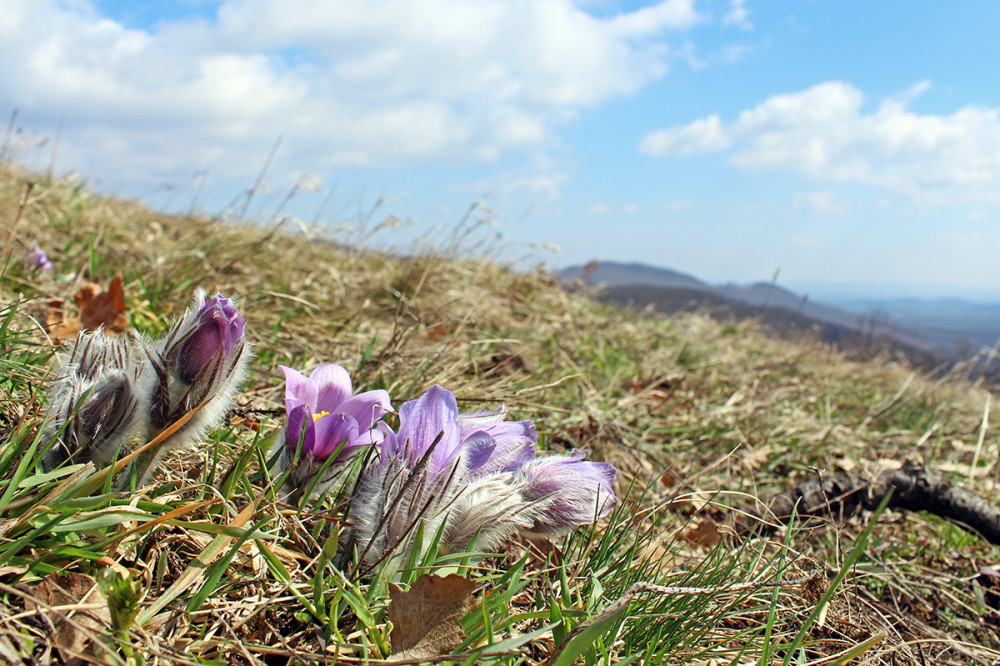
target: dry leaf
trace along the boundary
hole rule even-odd
[[[116,275],[109,284],[107,291],[102,292],[99,285],[89,283],[80,288],[74,299],[80,311],[80,320],[83,330],[95,330],[103,325],[108,331],[123,332],[128,328],[129,322],[124,313],[126,310],[124,289],[121,275]]]
[[[677,476],[669,470],[665,470],[660,477],[660,482],[663,486],[667,488],[671,488],[677,484],[678,480]]]
[[[390,583],[390,594],[391,602],[388,608],[388,616],[393,625],[390,641],[393,653],[389,659],[406,660],[427,658],[446,654],[465,637],[460,622],[461,618],[476,608],[479,603],[472,595],[477,585],[456,573],[443,577],[432,574],[424,574],[406,591],[397,585]]]
[[[428,328],[428,337],[432,340],[437,341],[447,337],[447,331],[442,323],[436,323]]]
[[[709,517],[705,517],[702,521],[696,528],[690,531],[685,535],[687,539],[706,548],[711,548],[717,545],[721,541],[722,537],[717,525],[716,521]]]
[[[69,313],[66,302],[62,300],[52,300],[47,305],[44,312],[45,327],[51,337],[58,343],[64,340],[74,338],[80,330],[80,321],[78,317]]]
[[[50,336],[57,341],[75,338],[80,330],[95,330],[103,325],[106,331],[124,332],[129,325],[124,297],[124,289],[121,276],[117,275],[110,281],[107,292],[102,290],[99,284],[84,282],[73,297],[78,310],[78,316],[68,313],[65,303],[59,299],[50,302],[45,312],[46,326]]]
[[[47,616],[56,632],[52,639],[65,663],[82,653],[92,642],[92,636],[99,636],[105,633],[110,624],[110,615],[106,600],[100,592],[96,580],[87,574],[69,573],[64,575],[52,574],[43,579],[33,590],[34,598],[25,598],[25,610],[36,611]],[[56,610],[48,610],[53,607],[60,607]]]

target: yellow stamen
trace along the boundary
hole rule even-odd
[[[314,422],[323,417],[330,414],[330,412],[324,411],[323,412],[316,414],[315,413],[312,417],[314,421]]]

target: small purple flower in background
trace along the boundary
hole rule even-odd
[[[381,443],[383,436],[381,418],[392,410],[388,393],[383,390],[373,390],[353,395],[353,384],[347,371],[339,365],[328,364],[317,367],[308,378],[292,368],[280,366],[286,378],[285,400],[286,412],[286,426],[279,440],[282,450],[278,469],[280,473],[293,468],[286,482],[298,493],[306,491],[313,483],[330,456],[336,454],[335,461],[328,466],[323,478],[316,482],[314,493],[322,492],[335,478],[342,469],[341,463],[351,458],[363,447]]]
[[[613,464],[585,461],[583,452],[576,451],[568,455],[556,455],[538,459],[523,467],[520,472],[528,499],[536,501],[541,509],[534,523],[528,531],[535,534],[549,536],[561,534],[605,516],[618,504],[613,488],[616,471]]]
[[[54,266],[43,249],[39,246],[37,242],[32,242],[31,246],[25,257],[25,264],[29,269],[48,270],[54,269]]]

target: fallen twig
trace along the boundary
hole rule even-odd
[[[871,481],[859,475],[845,473],[811,478],[773,497],[768,503],[765,511],[744,508],[745,515],[736,520],[736,531],[741,534],[771,532],[779,526],[773,522],[787,523],[793,515],[838,518],[848,517],[862,510],[872,511],[891,490],[892,496],[888,503],[888,507],[913,511],[925,511],[952,521],[978,534],[991,543],[1000,545],[1000,509],[991,502],[951,482],[942,475],[917,463],[907,462],[901,468],[883,472]]]

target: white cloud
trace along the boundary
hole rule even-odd
[[[715,114],[708,117],[697,120],[683,127],[660,130],[647,135],[641,141],[639,151],[645,154],[656,156],[683,156],[720,151],[729,147],[731,141],[722,127],[720,117]]]
[[[670,38],[701,20],[692,0],[670,0],[609,16],[588,13],[569,0],[384,0],[365,2],[294,0],[222,0],[214,17],[161,22],[152,30],[131,29],[105,17],[86,0],[6,0],[0,20],[0,98],[36,127],[53,126],[66,117],[60,160],[78,159],[96,176],[127,172],[152,181],[212,164],[215,174],[253,174],[277,136],[284,136],[283,149],[298,168],[317,171],[345,164],[390,165],[493,160],[508,153],[544,150],[553,140],[553,132],[581,108],[633,93],[667,72]]]
[[[502,190],[507,193],[514,193],[523,192],[529,194],[537,202],[553,202],[559,198],[561,189],[568,182],[569,176],[564,172],[540,172],[521,177],[506,178],[502,185]]]
[[[723,18],[723,24],[728,25],[734,25],[746,30],[753,30],[753,25],[749,18],[749,12],[746,6],[746,0],[731,0],[729,9]]]
[[[627,203],[621,206],[621,212],[626,215],[635,215],[638,211],[638,206],[633,203]]]
[[[843,214],[847,209],[833,192],[825,191],[794,193],[791,198],[791,205],[794,210],[805,211],[816,214],[825,215]]]
[[[749,44],[731,44],[724,47],[719,53],[719,59],[728,64],[735,64],[749,54],[754,52],[754,47]]]
[[[636,36],[656,35],[665,28],[680,29],[690,28],[701,20],[694,8],[694,0],[675,0],[670,2],[662,2],[656,5],[639,9],[629,13],[617,16],[610,22],[613,28],[619,35]]]
[[[744,171],[795,171],[818,181],[867,183],[932,204],[978,200],[1000,203],[1000,109],[981,106],[966,106],[948,115],[916,114],[907,105],[930,85],[923,81],[895,98],[886,98],[871,111],[864,110],[864,93],[848,83],[832,81],[820,84],[800,92],[773,96],[755,107],[742,111],[731,125],[722,125],[718,115],[707,116],[686,125],[655,131],[641,140],[639,148],[642,153],[663,156],[678,156],[732,150],[727,161]]]
[[[588,214],[595,216],[600,216],[608,214],[611,210],[611,206],[609,204],[602,202],[598,202],[591,205],[588,210]]]
[[[706,68],[708,64],[705,60],[698,56],[695,44],[691,40],[686,40],[681,47],[673,49],[673,53],[674,57],[682,61],[686,62],[692,71],[699,71]]]
[[[689,209],[694,206],[694,201],[689,199],[682,199],[669,202],[665,205],[667,210],[675,212]]]

